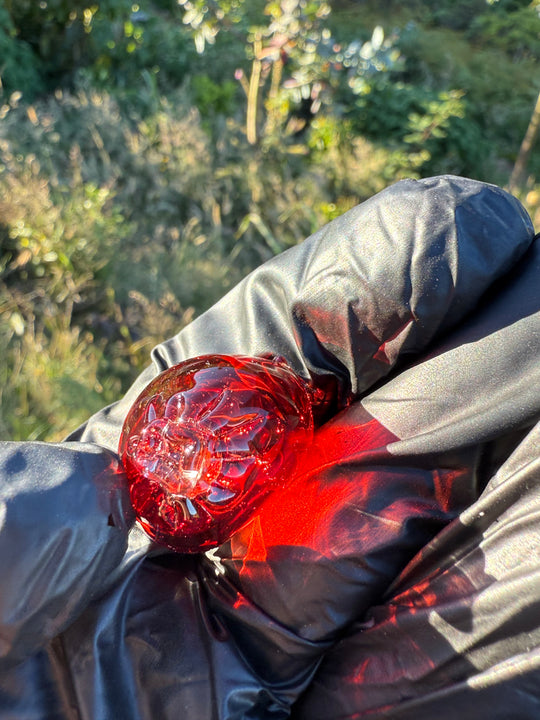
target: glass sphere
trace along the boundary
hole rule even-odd
[[[309,387],[282,359],[218,355],[205,355],[185,361],[169,368],[154,379],[140,394],[126,417],[121,434],[119,453],[128,478],[131,500],[138,522],[152,539],[178,552],[200,552],[222,544],[251,518],[264,498],[275,488],[282,487],[293,476],[298,453],[310,443],[313,433],[312,395]]]

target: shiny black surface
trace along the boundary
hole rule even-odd
[[[328,225],[303,243],[262,266],[189,327],[154,349],[152,363],[122,400],[97,414],[62,444],[0,443],[0,718],[67,720],[143,720],[187,718],[196,720],[389,718],[406,719],[540,718],[540,431],[540,249],[530,222],[519,203],[498,188],[462,178],[446,177],[398,183]],[[133,522],[123,477],[115,453],[124,416],[143,387],[161,370],[185,358],[207,353],[266,354],[282,354],[303,377],[335,392],[335,401],[318,436],[318,445],[290,494],[264,507],[259,518],[210,556],[187,557],[153,547]]]

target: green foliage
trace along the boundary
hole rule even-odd
[[[39,70],[37,61],[29,44],[17,37],[16,29],[10,16],[5,7],[0,4],[0,59],[0,87],[8,95],[14,92],[20,92],[23,87],[27,94],[32,96],[43,90],[43,80]]]
[[[432,21],[436,24],[454,30],[458,30],[462,31],[467,29],[477,16],[486,11],[486,0],[439,0],[434,6],[432,12]]]
[[[191,28],[194,42],[198,53],[202,54],[209,45],[213,45],[221,26],[230,27],[246,21],[247,17],[244,0],[178,0],[178,4],[184,9],[183,23]]]
[[[540,56],[540,14],[530,5],[510,12],[493,11],[481,15],[474,20],[468,33],[469,37],[476,42],[480,42],[488,46],[496,48],[506,53],[515,59],[531,58],[537,60]]]
[[[465,132],[463,139],[470,138],[471,144],[464,151],[464,157],[470,157],[470,162],[464,165],[461,172],[478,177],[486,177],[495,182],[504,183],[508,177],[512,160],[519,147],[534,105],[540,80],[540,66],[529,58],[514,59],[490,47],[477,47],[470,44],[465,35],[448,30],[426,29],[417,24],[410,24],[399,37],[399,48],[406,59],[404,74],[409,85],[435,93],[457,88],[464,93],[465,115],[460,121],[453,122],[452,126]],[[448,136],[453,139],[459,137],[456,131]]]
[[[172,17],[151,13],[139,9],[135,12],[125,13],[124,17],[111,24],[107,14],[101,11],[94,16],[91,34],[93,58],[86,66],[86,72],[92,81],[102,87],[116,87],[130,93],[134,99],[142,78],[147,83],[152,81],[150,77],[154,78],[157,91],[166,92],[183,82],[195,54],[182,27],[178,13],[171,13]],[[129,3],[130,7],[139,8],[139,6]]]
[[[95,0],[88,5],[80,0],[0,0],[1,97],[0,102],[0,273],[0,438],[59,439],[95,410],[119,397],[147,361],[151,346],[176,332],[220,297],[254,266],[300,241],[322,225],[401,177],[453,172],[505,183],[532,110],[540,77],[534,57],[537,27],[526,22],[535,6],[513,0],[429,4],[419,0],[333,3],[303,0]],[[534,179],[539,160],[532,158],[523,198],[538,218],[540,195]]]
[[[231,21],[238,23],[237,33],[243,36],[249,66],[238,68],[235,75],[246,95],[246,109],[245,130],[248,143],[253,145],[259,142],[268,150],[271,146],[284,141],[293,141],[305,129],[309,121],[324,105],[332,106],[346,87],[345,95],[362,91],[367,77],[394,69],[399,61],[399,53],[394,46],[394,37],[386,38],[380,25],[375,28],[369,40],[340,43],[334,39],[326,21],[332,9],[324,0],[270,0],[264,4],[263,12],[251,24],[241,1],[218,0],[208,3],[198,0],[181,0],[180,4],[185,8],[184,23],[189,26],[198,51],[203,52],[208,43],[214,44],[219,33],[230,28]]]
[[[421,103],[420,112],[411,112],[408,116],[406,127],[409,132],[403,138],[413,154],[423,152],[426,156],[420,168],[420,174],[432,175],[440,172],[476,176],[489,155],[490,147],[483,139],[480,128],[467,114],[467,106],[463,91],[452,90],[438,93],[436,97],[426,99]]]
[[[79,67],[87,62],[90,56],[89,39],[94,16],[98,6],[90,6],[80,0],[45,0],[38,2],[31,0],[18,0],[14,2],[4,0],[19,39],[29,44],[41,62],[43,76],[49,80],[57,80],[67,74],[75,67]],[[125,4],[125,0],[118,0],[119,4]]]
[[[298,177],[294,161],[284,168],[282,157],[268,158],[255,149],[248,156],[244,151],[241,129],[231,126],[213,147],[200,119],[183,94],[162,102],[143,118],[102,91],[81,89],[76,95],[64,92],[31,105],[7,108],[0,132],[0,311],[3,317],[2,349],[5,365],[0,433],[9,437],[58,438],[92,411],[120,394],[146,362],[150,346],[175,332],[211,304],[255,265],[303,238],[320,224],[323,217],[302,200],[309,195],[318,203],[322,192],[310,174]],[[79,381],[88,391],[77,389]],[[70,403],[65,396],[74,393]]]
[[[8,321],[1,323],[0,346],[4,360],[2,364],[0,432],[14,438],[29,437],[37,439],[48,435],[54,425],[56,439],[64,434],[91,411],[111,399],[121,388],[117,377],[110,377],[102,384],[97,378],[98,366],[102,359],[102,351],[91,333],[76,325],[75,317],[81,304],[97,305],[107,291],[99,283],[100,276],[109,261],[112,242],[121,236],[122,218],[117,210],[109,208],[110,194],[107,189],[81,183],[74,184],[69,188],[59,184],[54,188],[43,174],[35,155],[13,155],[10,143],[4,140],[1,145],[0,166],[0,218],[0,312]]]
[[[234,110],[234,102],[238,89],[237,84],[231,80],[226,80],[221,83],[216,83],[207,74],[201,74],[193,77],[191,84],[193,90],[195,102],[203,117],[211,116],[216,114],[229,115],[233,114]]]
[[[17,315],[6,301],[3,291],[0,297],[0,312],[9,314],[10,323],[0,326],[0,350],[4,359],[0,367],[0,436],[11,439],[44,439],[59,440],[81,423],[92,413],[115,399],[121,390],[119,379],[108,375],[103,383],[98,379],[100,365],[103,361],[103,351],[90,332],[83,332],[77,327],[70,328],[62,318],[51,318],[39,329],[32,325],[24,329],[18,324]]]
[[[490,147],[483,139],[481,129],[469,112],[469,106],[461,90],[436,91],[414,85],[397,82],[379,81],[374,83],[357,100],[355,111],[350,114],[355,131],[372,140],[378,140],[394,150],[393,158],[410,158],[403,167],[416,176],[444,172],[476,176],[490,154]]]
[[[13,40],[6,50],[9,84],[32,98],[43,86],[53,89],[59,85],[72,86],[75,78],[81,72],[99,85],[135,90],[143,71],[156,76],[160,90],[166,90],[182,82],[193,54],[176,5],[168,10],[168,14],[156,12],[152,4],[146,0],[136,3],[132,0],[97,0],[91,3],[80,0],[45,0],[39,3],[32,0],[19,0],[15,3],[3,0],[8,10],[0,6],[0,29],[5,23],[7,36]],[[29,51],[33,58],[33,70],[38,73],[39,85],[30,77],[25,79],[18,74],[12,83],[10,77],[24,53]]]
[[[359,97],[350,113],[356,131],[372,139],[379,138],[386,140],[402,140],[407,133],[405,123],[412,113],[420,114],[427,99],[432,93],[424,88],[413,85],[398,82],[394,83],[377,80],[366,89]]]
[[[15,283],[19,290],[27,294],[46,295],[47,302],[71,307],[86,287],[93,285],[93,275],[106,265],[109,259],[109,239],[117,236],[123,221],[121,214],[113,208],[106,216],[105,211],[110,199],[110,192],[106,187],[98,188],[89,183],[79,183],[70,187],[59,185],[53,188],[42,175],[39,163],[34,155],[13,156],[9,143],[3,142],[0,169],[0,185],[2,189],[0,203],[3,279],[10,284]]]

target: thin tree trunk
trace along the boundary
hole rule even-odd
[[[253,48],[254,58],[252,64],[252,69],[250,78],[247,103],[246,132],[249,145],[255,145],[257,141],[257,109],[259,97],[261,70],[262,64],[259,58],[262,48],[262,42],[260,36],[257,35],[253,42]]]
[[[540,127],[540,92],[539,94],[528,127],[520,147],[516,161],[509,179],[508,188],[511,192],[518,190],[523,180],[530,155]]]

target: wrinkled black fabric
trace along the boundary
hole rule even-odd
[[[94,596],[102,592],[125,555],[127,544],[127,520],[130,515],[129,499],[124,483],[117,482],[120,474],[118,459],[112,454],[89,444],[0,443],[0,516],[1,520],[0,547],[1,582],[0,611],[2,633],[0,637],[0,669],[3,662],[14,662],[30,654],[71,624]]]
[[[121,401],[95,415],[64,444],[10,443],[0,444],[0,718],[108,719],[193,718],[200,720],[356,718],[540,717],[538,603],[540,596],[539,466],[540,372],[540,249],[530,221],[519,202],[497,187],[461,178],[443,177],[398,183],[334,221],[300,245],[258,268],[212,309],[153,351],[153,362]],[[116,450],[123,417],[142,387],[161,370],[187,357],[210,352],[284,355],[298,372],[334,395],[303,473],[286,491],[271,498],[254,520],[217,551],[203,556],[179,556],[152,545],[133,522]]]
[[[400,718],[529,718],[540,717],[540,563],[540,491],[540,424],[537,417],[540,404],[540,287],[540,243],[538,239],[515,270],[486,297],[473,316],[431,355],[368,396],[360,404],[400,438],[387,447],[391,455],[401,458],[425,455],[438,466],[443,455],[461,453],[467,445],[478,450],[476,473],[479,497],[427,544],[380,598],[326,656],[311,687],[297,707],[294,717],[307,719],[369,717]]]
[[[416,718],[515,719],[540,717],[540,531],[538,526],[540,514],[540,424],[536,425],[497,472],[475,504],[471,506],[429,543],[406,569],[380,603],[376,605],[327,654],[312,685],[294,710],[293,718],[389,718],[403,720]]]

